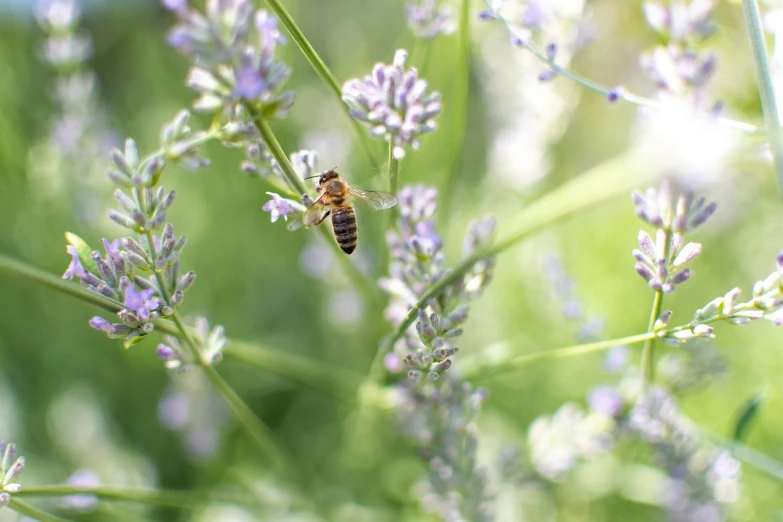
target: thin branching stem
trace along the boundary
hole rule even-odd
[[[642,351],[641,359],[642,387],[642,393],[646,394],[654,378],[654,347],[655,337],[653,336],[645,340]],[[649,321],[647,331],[653,333],[655,324],[661,312],[663,297],[663,291],[658,289],[655,293]]]
[[[340,397],[355,390],[359,377],[355,374],[298,356],[287,351],[242,340],[230,339],[229,344],[224,350],[225,357],[233,357],[258,368],[291,380],[309,388]],[[90,291],[72,282],[64,280],[57,276],[22,262],[0,254],[0,274],[29,281],[70,296],[114,314],[122,310],[123,306],[121,302]],[[165,319],[157,319],[154,323],[156,331],[178,337],[182,334],[172,321]]]
[[[612,89],[584,77],[568,68],[557,64],[555,60],[550,58],[532,43],[518,41],[523,49],[527,50],[559,75],[564,77],[588,90],[606,97],[612,93]],[[725,126],[749,134],[758,135],[766,133],[763,128],[744,122],[717,116],[716,121]],[[660,109],[661,102],[623,90],[621,97],[624,101],[638,106],[655,109]],[[494,9],[491,0],[485,0],[495,18],[505,25],[508,31],[512,36],[516,36],[516,31],[509,21],[501,13]],[[752,0],[744,0],[742,4],[756,3]]]
[[[483,367],[469,368],[461,372],[465,380],[475,380],[480,381],[503,374],[512,372],[516,370],[538,362],[569,358],[604,351],[616,345],[629,345],[654,339],[659,334],[655,332],[646,332],[646,333],[629,336],[617,339],[604,340],[595,342],[570,346],[556,349],[525,354],[509,358]]]
[[[758,4],[756,0],[743,0],[742,4],[748,28],[748,32],[752,47],[760,95],[768,137],[771,147],[780,190],[783,196],[783,135],[777,103],[776,92],[771,73]]]
[[[192,509],[198,507],[208,496],[201,493],[190,491],[173,491],[139,488],[107,487],[108,486],[88,487],[76,486],[63,484],[63,485],[26,486],[13,496],[18,497],[54,497],[76,495],[92,495],[101,500],[123,501],[184,509]]]
[[[399,189],[399,182],[400,162],[394,156],[394,142],[390,140],[388,148],[388,166],[389,188],[389,193],[396,197]],[[389,228],[393,227],[399,215],[399,209],[397,205],[390,210],[388,214],[389,224],[390,224]]]
[[[376,168],[377,162],[375,154],[370,144],[368,135],[360,123],[351,116],[348,107],[343,103],[341,87],[333,74],[312,46],[294,20],[279,0],[264,0],[280,20],[300,50],[317,74],[334,94],[358,135],[363,148],[371,164]]]
[[[627,153],[607,161],[585,172],[539,198],[518,214],[514,225],[510,227],[512,231],[493,245],[466,258],[427,289],[411,308],[395,331],[380,346],[371,366],[370,379],[377,382],[384,375],[383,358],[391,349],[395,341],[400,338],[416,319],[419,310],[427,305],[430,299],[438,295],[460,278],[478,262],[487,258],[496,256],[542,229],[567,217],[595,206],[627,192],[640,183],[644,182],[646,172],[641,172],[633,154]]]
[[[45,512],[26,503],[16,498],[17,495],[14,495],[9,502],[8,507],[17,513],[24,516],[40,522],[69,522],[69,519],[62,518]]]
[[[232,411],[251,437],[279,470],[292,470],[291,460],[285,451],[274,439],[272,432],[255,414],[236,392],[219,374],[212,365],[212,361],[207,360],[202,356],[197,343],[183,321],[178,311],[175,310],[171,317],[179,332],[179,336],[184,340],[190,351],[194,361],[198,361],[201,368],[212,385],[228,404]],[[154,273],[166,305],[173,308],[171,297],[164,278],[160,270],[153,268]],[[146,235],[150,248],[152,266],[156,268],[156,254],[152,234],[148,231]]]

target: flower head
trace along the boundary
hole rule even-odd
[[[274,59],[276,46],[285,42],[277,26],[277,19],[264,10],[255,10],[248,0],[212,0],[207,2],[205,14],[190,8],[183,2],[165,0],[178,18],[178,23],[169,31],[168,43],[190,58],[194,65],[188,77],[187,84],[200,95],[194,104],[194,109],[205,112],[221,111],[233,119],[242,113],[236,109],[244,102],[251,104],[266,117],[283,117],[293,102],[293,92],[281,92],[281,88],[291,72],[285,65]]]
[[[404,69],[408,53],[403,49],[396,51],[393,63],[389,65],[378,63],[374,67],[372,73],[362,80],[350,79],[343,85],[342,96],[345,103],[350,107],[353,117],[368,125],[370,134],[374,136],[382,136],[390,143],[394,145],[394,157],[401,160],[405,155],[405,147],[419,148],[421,135],[434,131],[437,127],[436,120],[442,109],[439,92],[427,93],[427,82],[419,77],[416,68]]]
[[[453,15],[451,7],[445,4],[437,5],[435,0],[421,0],[418,4],[410,3],[406,5],[406,12],[408,25],[416,36],[423,39],[431,39],[441,35],[445,35],[453,33],[456,25],[453,20]]]

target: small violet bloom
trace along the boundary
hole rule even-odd
[[[71,280],[75,277],[78,279],[82,279],[86,274],[86,272],[82,265],[76,248],[71,245],[67,245],[66,248],[67,253],[72,256],[71,262],[62,277],[62,278]]]
[[[153,299],[154,289],[149,289],[138,291],[134,285],[130,285],[125,289],[124,300],[124,307],[128,310],[135,312],[141,320],[146,321],[150,318],[150,312],[157,310],[159,305],[157,300]]]
[[[287,216],[295,211],[289,201],[272,192],[267,192],[273,199],[269,201],[263,206],[263,210],[271,213],[271,220],[274,224],[281,216],[286,222],[288,218]]]

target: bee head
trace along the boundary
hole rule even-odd
[[[316,185],[316,191],[320,191],[323,185],[329,181],[334,179],[339,178],[339,175],[334,168],[329,170],[325,171],[319,176],[318,181]]]
[[[323,172],[321,175],[315,176],[311,176],[308,178],[304,178],[306,179],[318,177],[318,181],[316,183],[315,187],[316,191],[320,192],[323,184],[329,181],[334,179],[339,178],[339,175],[336,171],[336,169],[331,169]]]

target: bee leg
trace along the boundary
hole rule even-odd
[[[316,225],[319,225],[330,215],[331,211],[332,210],[327,210],[319,219],[316,223]]]

